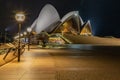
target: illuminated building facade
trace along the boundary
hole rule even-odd
[[[89,21],[85,23],[83,21],[79,14],[79,11],[72,11],[68,13],[65,15],[60,19],[60,17],[56,9],[50,4],[48,4],[44,6],[41,11],[38,17],[33,23],[31,26],[32,30],[37,34],[41,34],[42,31],[52,34],[55,33],[53,34],[57,33],[56,34],[58,33],[61,35],[57,36],[55,35],[55,37],[49,36],[49,38],[47,42],[54,43],[64,44],[67,43],[72,43],[64,37],[62,36],[65,34],[81,35],[87,36],[91,36],[92,34],[91,26],[90,21]]]
[[[49,33],[54,33],[52,32],[57,33],[71,33],[76,35],[80,35],[78,34],[83,35],[83,34],[88,35],[86,34],[92,35],[92,33],[90,21],[89,21],[86,23],[85,24],[79,14],[79,11],[72,11],[68,13],[64,16],[63,17],[61,20],[60,17],[57,11],[52,5],[48,4],[44,6],[41,11],[38,17],[33,23],[31,26],[32,29],[38,34],[40,34],[40,32],[45,31]]]

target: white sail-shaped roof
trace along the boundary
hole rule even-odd
[[[81,25],[85,24],[84,23],[81,17],[80,18],[80,14],[79,17]]]
[[[92,35],[92,31],[90,21],[88,20],[83,26],[83,28],[81,30],[80,35]]]
[[[50,28],[53,26],[49,27],[49,26],[56,23],[56,22],[60,21],[60,19],[59,15],[57,11],[52,5],[48,4],[44,6],[41,11],[37,19],[36,26],[35,25],[35,30],[38,34],[42,31],[46,29],[49,30],[46,28]]]
[[[79,15],[79,11],[72,11],[68,13],[61,19],[61,22],[64,22],[71,17],[76,16],[78,16],[80,20],[81,25],[85,24],[84,23],[82,19]]]
[[[62,17],[61,22],[63,22],[67,20],[68,18],[74,15],[79,15],[79,12],[77,11],[72,11],[63,16],[63,19]]]
[[[79,15],[79,11],[72,11],[68,13],[61,19],[62,24],[63,23],[71,19],[75,19],[74,20],[77,25],[76,26],[77,29],[78,27],[77,31],[80,32],[80,28],[84,23],[82,19]]]
[[[36,19],[31,26],[31,30],[32,28],[34,30],[36,26],[37,20],[38,19]]]

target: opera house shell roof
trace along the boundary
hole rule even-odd
[[[82,34],[82,36],[85,32],[85,34],[87,33],[91,34],[92,33],[91,26],[89,21],[86,23],[85,24],[79,14],[79,11],[72,11],[68,13],[63,17],[62,18],[61,20],[60,17],[56,9],[50,4],[48,4],[44,6],[41,11],[38,17],[33,23],[31,26],[31,27],[33,30],[34,31],[38,34],[43,31],[45,31],[49,33],[52,32],[70,32],[76,35],[78,34]]]
[[[34,22],[31,27],[32,28],[35,30],[36,33],[37,31],[38,35],[41,31],[46,30],[48,32],[52,30],[57,23],[57,22],[61,20],[60,19],[59,15],[57,11],[52,5],[48,4],[44,6],[41,11],[38,17]],[[55,25],[55,23],[56,23],[56,24]],[[54,25],[53,26],[53,24],[54,24]],[[51,26],[53,27],[50,27]]]
[[[105,37],[103,38],[95,36],[92,36],[92,32],[91,25],[89,20],[86,22],[83,21],[79,14],[79,11],[73,11],[69,12],[64,16],[60,19],[60,17],[57,11],[51,4],[48,4],[44,6],[41,11],[38,17],[33,23],[31,26],[32,30],[36,32],[37,34],[41,34],[42,31],[44,31],[48,33],[54,33],[52,34],[57,33],[59,34],[60,32],[60,36],[58,37],[62,36],[61,38],[65,40],[69,43],[80,44],[87,44],[108,45],[120,45],[120,43],[119,39],[113,38],[107,38]],[[67,34],[64,34],[65,33]]]

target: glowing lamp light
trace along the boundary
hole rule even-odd
[[[20,36],[23,36],[23,34],[20,34]]]
[[[27,28],[28,33],[29,32],[33,31],[32,30],[31,27]]]
[[[22,33],[25,35],[28,33],[26,32]]]
[[[16,21],[21,22],[23,22],[25,19],[25,14],[22,12],[18,12],[15,16]]]

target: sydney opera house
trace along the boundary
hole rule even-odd
[[[66,32],[66,34],[81,35],[87,35],[91,36],[92,34],[91,26],[90,21],[87,21],[85,24],[79,14],[79,11],[72,11],[68,13],[60,19],[60,17],[57,11],[52,5],[48,4],[44,6],[41,11],[37,19],[35,20],[31,26],[32,30],[33,31],[37,34],[39,34],[43,31],[44,31],[51,34],[58,33],[62,35],[64,35]]]
[[[47,36],[49,37],[49,41],[51,42],[64,43],[83,44],[95,44],[100,45],[98,44],[102,45],[100,44],[109,45],[120,45],[120,43],[119,39],[113,37],[113,38],[104,37],[104,38],[99,37],[95,36],[92,35],[92,28],[89,20],[85,22],[84,22],[79,14],[79,11],[73,11],[69,12],[61,18],[60,18],[59,14],[55,8],[50,4],[48,4],[44,6],[41,11],[39,15],[36,20],[35,20],[31,26],[32,30],[33,31],[35,35],[40,35],[44,31]],[[32,41],[33,39],[33,43],[34,41],[36,42],[33,38]]]
[[[69,32],[76,35],[78,34],[83,35],[90,35],[92,34],[91,31],[92,33],[91,28],[90,21],[89,21],[85,23],[83,21],[79,14],[79,11],[72,11],[68,13],[64,16],[63,17],[61,20],[60,17],[57,11],[52,5],[48,4],[44,6],[41,11],[38,17],[31,26],[31,27],[38,35],[41,31],[45,31],[49,33],[57,32],[58,33],[63,32],[67,33],[65,32]]]

